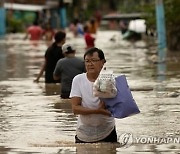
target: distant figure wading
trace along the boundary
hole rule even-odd
[[[35,82],[39,82],[40,77],[42,76],[44,71],[45,71],[45,83],[58,83],[61,81],[55,80],[53,78],[53,74],[56,64],[59,59],[64,58],[64,56],[62,52],[62,46],[65,42],[66,37],[66,33],[62,31],[58,31],[55,35],[54,37],[55,41],[46,51],[45,55],[45,59],[40,71],[37,77],[34,81]]]
[[[75,76],[84,72],[85,72],[85,67],[83,59],[79,58],[75,56],[76,51],[74,47],[70,44],[65,44],[62,46],[62,50],[65,57],[62,59],[61,59],[58,61],[54,71],[54,78],[55,80],[59,80],[60,78],[61,86],[61,98],[65,98],[63,99],[69,98],[70,93],[71,89],[72,81]]]

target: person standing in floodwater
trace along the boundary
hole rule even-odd
[[[89,28],[86,24],[84,27],[84,38],[86,45],[86,49],[88,49],[95,46],[95,42],[94,44],[95,40],[95,37],[89,32]]]
[[[51,25],[49,24],[51,23],[47,23],[45,26],[45,28],[43,32],[43,37],[47,45],[47,46],[51,45],[52,42],[55,34],[55,32]]]
[[[72,81],[75,76],[84,72],[86,72],[85,69],[84,60],[80,58],[75,56],[76,50],[71,44],[69,44],[65,43],[62,47],[63,54],[65,55],[65,58],[59,60],[56,65],[54,72],[54,76],[53,76],[55,80],[56,80],[60,79],[61,87],[61,98],[66,99],[68,99],[70,94],[71,89]]]
[[[27,39],[28,38],[32,41],[33,45],[36,45],[34,46],[38,45],[38,41],[42,38],[43,29],[39,26],[37,21],[35,21],[32,26],[28,27],[27,32],[26,30],[26,35],[24,39]]]
[[[92,34],[96,34],[98,26],[96,20],[93,18],[91,18],[88,24],[90,34],[91,33]]]
[[[72,33],[73,33],[74,37],[83,36],[84,32],[83,31],[83,26],[81,22],[77,19],[73,19],[75,20],[70,24],[69,29]]]
[[[93,94],[93,84],[98,77],[98,76],[106,61],[105,58],[103,51],[97,48],[90,48],[85,52],[84,57],[85,65],[87,73],[83,73],[78,75],[74,77],[70,94],[71,102],[72,106],[72,110],[74,114],[78,115],[78,119],[75,138],[75,142],[78,143],[85,143],[108,142],[117,142],[117,137],[115,125],[115,121],[114,117],[112,117],[110,112],[105,108],[105,105],[103,101],[101,101],[99,97],[95,97]]]
[[[64,56],[62,52],[62,46],[65,42],[66,37],[66,33],[62,31],[58,31],[55,35],[54,37],[55,41],[46,51],[45,55],[45,59],[40,71],[37,77],[34,81],[35,82],[39,82],[40,77],[42,76],[44,71],[45,71],[45,83],[60,83],[60,80],[54,80],[53,78],[53,74],[56,64],[59,59],[64,58]]]

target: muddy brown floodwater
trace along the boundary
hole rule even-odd
[[[96,46],[104,50],[107,61],[106,67],[113,70],[116,75],[125,74],[135,100],[142,113],[123,119],[116,119],[116,128],[120,144],[74,144],[74,138],[77,119],[72,113],[70,104],[68,100],[59,99],[59,89],[60,85],[44,84],[44,78],[41,78],[40,83],[33,83],[43,61],[44,53],[47,47],[45,43],[40,41],[38,46],[34,46],[28,41],[23,40],[23,34],[11,34],[0,40],[0,153],[5,154],[38,153],[86,154],[97,154],[144,153],[159,153],[176,154],[180,153],[180,98],[180,53],[168,53],[167,63],[161,64],[160,68],[167,68],[164,75],[157,69],[159,64],[154,64],[155,55],[149,55],[150,50],[154,50],[157,48],[151,48],[147,47],[146,43],[142,41],[132,43],[122,40],[119,32],[113,31],[99,31],[96,38]],[[77,49],[77,56],[83,56],[85,46],[83,38],[73,38],[68,32],[67,42],[73,43]],[[111,36],[115,39],[110,40]]]

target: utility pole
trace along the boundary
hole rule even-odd
[[[5,19],[6,15],[5,11],[6,13],[4,6],[4,0],[1,0],[0,3],[0,22],[1,20],[0,25],[0,36],[3,36],[4,35],[6,31],[6,28],[5,21],[6,23]]]
[[[165,77],[166,67],[165,63],[166,59],[166,49],[167,51],[166,42],[166,36],[165,23],[164,8],[163,4],[163,0],[156,0],[156,20],[157,26],[158,42],[158,64],[159,62],[158,67],[158,75],[163,76]],[[161,79],[162,81],[162,78]]]
[[[64,0],[59,0],[59,8],[60,22],[61,28],[64,28],[62,29],[66,28],[67,24],[67,20],[66,22],[67,18],[66,13],[66,8]]]

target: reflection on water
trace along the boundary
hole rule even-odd
[[[166,77],[166,63],[165,62],[163,63],[158,63],[157,66],[157,70],[158,70],[157,74],[158,78],[157,77],[158,81],[163,82],[161,81],[165,81]]]
[[[77,145],[76,148],[76,153],[79,154],[93,154],[91,153],[96,154],[116,154],[116,151],[118,150],[115,150],[121,146],[117,144],[109,144],[103,143],[101,144],[91,144]]]
[[[91,153],[103,153],[107,154],[130,153],[178,153],[180,150],[179,144],[133,144],[127,148],[113,144],[74,144],[74,138],[76,127],[77,117],[72,114],[71,105],[68,99],[60,99],[59,93],[60,91],[60,84],[44,84],[44,80],[42,77],[39,83],[33,83],[34,78],[38,73],[44,59],[44,52],[47,47],[45,43],[39,41],[39,46],[33,47],[26,41],[21,41],[22,35],[15,35],[13,36],[8,36],[6,41],[0,40],[0,67],[1,71],[0,76],[0,153],[76,153],[80,154]],[[140,114],[123,119],[116,119],[116,127],[118,136],[124,133],[130,133],[135,137],[149,136],[168,137],[180,137],[179,123],[180,113],[179,105],[180,101],[179,97],[180,89],[180,72],[179,68],[180,62],[180,54],[177,53],[169,55],[167,62],[162,66],[147,62],[147,50],[146,45],[143,41],[134,44],[121,40],[120,36],[115,38],[119,38],[113,42],[108,40],[114,35],[119,35],[121,34],[113,31],[111,32],[98,32],[96,42],[97,47],[102,48],[106,54],[107,60],[106,66],[114,71],[115,75],[125,74],[134,97],[142,113]],[[77,48],[77,56],[83,56],[85,46],[83,38],[72,39],[69,37],[68,41],[74,44]],[[160,68],[162,69],[166,68],[166,74],[157,73]]]
[[[38,85],[41,90],[42,88],[42,90],[44,94],[44,95],[48,96],[55,95],[59,95],[60,98],[60,95],[61,85],[57,83],[56,84],[52,83],[51,85],[51,83],[45,84],[43,80],[42,82],[36,84]]]
[[[158,63],[157,66],[157,81],[158,83],[156,87],[156,92],[157,92],[156,96],[159,97],[163,97],[164,94],[166,89],[164,81],[166,80],[166,63],[164,62],[160,63]]]

